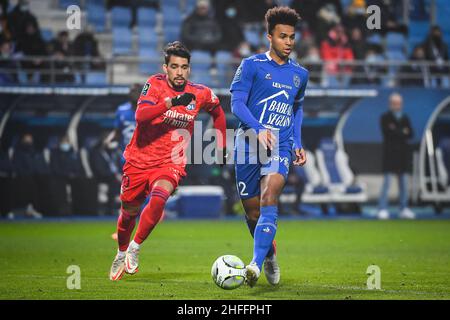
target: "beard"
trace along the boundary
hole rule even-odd
[[[169,80],[171,85],[172,85],[173,88],[177,91],[183,91],[186,85],[187,81],[184,79],[175,79],[172,81],[173,80]],[[175,80],[183,80],[183,83],[180,85],[176,84]]]

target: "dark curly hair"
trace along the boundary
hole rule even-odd
[[[168,64],[169,60],[172,55],[184,58],[187,58],[189,64],[190,62],[191,55],[188,49],[179,41],[175,41],[171,43],[168,43],[164,49],[164,54],[165,64]]]
[[[272,34],[273,30],[277,24],[289,25],[295,27],[300,19],[301,19],[297,12],[293,9],[285,6],[275,7],[268,10],[265,15],[265,19],[267,31],[268,34]]]

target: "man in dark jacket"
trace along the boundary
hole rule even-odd
[[[403,111],[403,99],[401,95],[397,93],[392,93],[389,99],[390,110],[382,115],[381,120],[381,128],[383,136],[383,164],[384,180],[379,201],[379,207],[378,218],[383,219],[388,219],[390,215],[387,209],[388,205],[388,194],[390,185],[391,175],[396,173],[399,183],[400,207],[401,211],[399,216],[402,218],[415,219],[415,214],[408,207],[408,190],[407,173],[410,172],[412,161],[412,155],[408,140],[413,137],[413,131],[408,117]]]
[[[183,21],[181,38],[183,43],[191,50],[200,50],[209,51],[212,53],[218,50],[222,36],[220,26],[216,20],[212,17],[209,14],[210,5],[208,0],[198,0],[195,11]]]

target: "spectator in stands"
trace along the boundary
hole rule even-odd
[[[82,71],[82,78],[84,82],[85,75],[84,73],[92,69],[95,70],[103,70],[105,66],[104,62],[99,58],[101,58],[98,47],[98,42],[95,38],[94,34],[90,28],[86,28],[77,36],[73,42],[72,49],[73,47],[73,56],[79,59],[82,58],[86,59],[84,62],[78,61],[74,64],[74,68],[78,70]]]
[[[6,14],[0,14],[0,43],[4,42],[5,41],[13,41],[12,32],[11,34],[10,28],[8,23],[8,19]]]
[[[237,46],[233,53],[233,57],[241,59],[249,57],[253,54],[253,50],[251,45],[247,41],[243,41]],[[267,51],[266,49],[264,52]]]
[[[235,1],[230,1],[227,6],[224,6],[224,11],[220,12],[216,9],[216,17],[220,26],[221,30],[222,37],[220,49],[232,52],[234,50],[239,46],[239,44],[245,40],[241,24],[238,17],[238,7]]]
[[[443,64],[449,61],[448,49],[447,45],[443,39],[442,32],[439,26],[433,26],[430,31],[428,36],[424,43],[425,56],[427,60],[435,63],[437,65],[430,68],[431,77],[435,78],[438,86],[442,85],[445,78],[448,82],[448,74],[450,71],[448,67]]]
[[[353,0],[349,7],[347,8],[347,12],[343,19],[343,22],[347,30],[352,30],[356,28],[360,30],[368,30],[366,27],[366,4],[365,0]]]
[[[322,41],[320,50],[321,54],[321,57],[325,63],[325,69],[328,79],[326,79],[326,84],[330,84],[330,80],[336,79],[341,84],[346,84],[352,70],[352,66],[348,65],[340,65],[341,62],[354,62],[354,56],[353,51],[350,46],[348,38],[342,25],[335,25],[329,32],[326,40]]]
[[[403,111],[403,99],[401,95],[397,93],[392,93],[389,98],[389,106],[390,110],[382,115],[380,120],[380,124],[383,137],[383,166],[384,178],[379,201],[379,206],[378,219],[389,219],[390,215],[388,208],[388,196],[390,185],[391,175],[394,174],[398,176],[400,195],[399,199],[401,212],[399,216],[402,218],[414,219],[415,215],[408,207],[408,180],[407,173],[411,170],[412,162],[412,154],[410,146],[408,142],[413,136],[413,130],[409,118]]]
[[[216,52],[219,48],[222,37],[221,29],[219,24],[213,17],[209,15],[210,7],[209,0],[198,0],[194,12],[183,21],[182,28],[181,40],[191,51],[196,50],[201,50],[208,51],[212,53]]]
[[[36,210],[37,204],[39,200],[39,190],[40,186],[36,180],[36,176],[38,169],[36,165],[36,160],[37,152],[34,146],[34,140],[33,135],[29,133],[25,133],[21,138],[19,144],[15,147],[12,159],[15,177],[13,181],[13,194],[15,199],[14,204],[14,208],[26,208],[25,213],[26,215],[37,219],[42,218],[42,214]]]
[[[336,6],[332,4],[328,4],[321,7],[316,15],[317,19],[317,24],[314,29],[317,42],[321,43],[329,37],[330,30],[334,28],[341,23],[341,18],[337,11]]]
[[[405,65],[401,67],[399,74],[399,81],[398,81],[401,86],[422,87],[429,87],[429,70],[428,65],[424,64],[425,60],[425,49],[420,45],[415,47],[411,56],[408,61]]]
[[[364,58],[363,74],[357,76],[352,79],[352,84],[365,84],[380,85],[382,81],[382,75],[386,73],[386,67],[382,64],[385,60],[384,56],[378,52],[375,48],[371,48],[367,50],[365,60]]]
[[[108,197],[106,211],[106,215],[113,215],[119,208],[115,201],[119,194],[121,181],[122,177],[120,165],[121,152],[120,152],[118,147],[119,145],[117,141],[108,142],[104,139],[99,139],[92,150],[90,151],[89,160],[94,176],[97,180],[98,183],[105,183],[108,187]]]
[[[320,57],[320,53],[319,49],[315,46],[311,46],[313,47],[310,47],[306,55],[301,60],[302,64],[306,67],[305,68],[309,70],[309,84],[311,85],[315,84],[316,85],[320,85],[322,76],[322,61]]]
[[[12,43],[6,40],[2,42],[0,40],[0,84],[4,85],[14,83],[17,81],[17,63],[13,58],[13,54]]]
[[[73,71],[72,63],[68,60],[72,55],[72,45],[69,39],[68,31],[62,31],[58,33],[58,37],[50,43],[49,48],[53,58],[53,68],[55,72],[53,80],[57,83],[73,83],[75,79]]]
[[[306,21],[308,26],[311,30],[318,30],[318,13],[322,7],[324,7],[329,4],[334,8],[336,14],[335,16],[333,12],[333,19],[335,19],[335,23],[339,22],[335,17],[342,17],[342,8],[340,0],[323,0],[319,1],[315,0],[293,0],[290,5],[290,7],[296,10],[302,18],[302,20]],[[326,37],[327,29],[322,37]]]
[[[242,6],[241,8],[243,23],[257,23],[262,25],[266,11],[276,6],[277,6],[276,1],[272,0],[254,0],[250,1],[240,1]]]
[[[33,22],[27,22],[25,26],[25,33],[18,38],[16,51],[21,53],[25,56],[26,60],[22,61],[22,67],[27,70],[27,74],[29,81],[32,77],[34,71],[38,71],[46,68],[48,64],[47,64],[45,60],[47,53],[46,44],[42,38],[40,33]],[[41,81],[45,81],[49,76],[44,74],[41,77]],[[26,58],[31,56],[32,58]]]
[[[351,30],[350,37],[350,44],[354,53],[354,57],[358,64],[354,66],[353,71],[353,75],[351,83],[354,84],[365,83],[364,75],[363,77],[365,71],[363,62],[366,58],[368,48],[361,29],[356,27]]]
[[[8,15],[8,22],[9,28],[12,33],[13,38],[18,41],[25,35],[27,34],[27,30],[30,23],[34,28],[38,34],[40,34],[40,30],[37,18],[30,12],[29,1],[27,0],[19,0],[17,4],[13,9]]]

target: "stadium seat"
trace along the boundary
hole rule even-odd
[[[161,7],[161,11],[163,16],[164,26],[165,27],[170,26],[174,26],[181,27],[182,22],[182,14],[178,6],[174,6],[165,4],[165,0]]]
[[[127,27],[114,27],[112,31],[113,39],[113,54],[116,55],[124,55],[131,54],[132,52],[132,34],[131,30]]]
[[[193,82],[199,83],[207,85],[212,82],[212,78],[210,73],[210,69],[213,61],[210,53],[206,51],[195,50],[191,52],[191,68],[192,72],[190,77]]]
[[[359,203],[367,201],[368,196],[364,185],[355,183],[355,177],[349,166],[348,157],[344,150],[340,150],[332,139],[326,138],[321,140],[320,146],[316,151],[316,155],[319,169],[321,174],[323,184],[329,188],[331,192],[332,201],[338,203]]]
[[[41,35],[42,39],[46,42],[49,42],[53,40],[54,36],[53,31],[50,29],[41,29]]]
[[[174,25],[169,25],[171,26],[166,26],[164,29],[164,35],[165,43],[172,42],[178,40],[179,40],[180,36],[181,30],[180,26]]]
[[[367,42],[368,44],[381,45],[382,43],[382,38],[380,34],[376,33],[375,33],[371,35],[367,38]]]
[[[426,38],[428,34],[430,26],[430,23],[427,21],[410,21],[409,27],[408,40],[408,41],[410,48],[413,48],[424,41]]]
[[[137,12],[137,20],[139,28],[146,28],[146,29],[150,28],[154,29],[156,25],[156,10],[151,8],[139,8]]]
[[[88,1],[87,4],[87,19],[89,24],[91,24],[96,32],[103,32],[105,31],[106,19],[106,13],[105,6],[103,2],[103,0],[98,0],[100,1]]]
[[[131,12],[130,8],[122,7],[113,7],[111,11],[112,23],[112,27],[124,27],[128,28],[130,26],[131,20]]]
[[[158,43],[158,37],[155,33],[154,29],[149,27],[139,27],[138,30],[138,38],[139,48],[144,48],[149,47],[156,48]]]
[[[405,36],[401,33],[393,32],[389,32],[386,36],[386,50],[389,51],[401,51],[405,49],[407,43],[406,40]]]
[[[232,63],[233,59],[231,52],[225,51],[218,51],[215,56],[218,78],[218,82],[221,87],[229,87],[229,86],[234,75],[235,68]]]
[[[148,75],[161,72],[160,68],[161,64],[160,59],[161,58],[159,53],[156,49],[155,47],[140,47],[139,50],[139,57],[145,61],[139,63],[139,70],[141,74]]]
[[[248,28],[244,29],[244,34],[245,40],[253,46],[255,47],[259,47],[261,44],[261,38],[260,33],[256,30],[251,28]]]
[[[317,166],[316,159],[313,152],[306,151],[308,159],[307,163],[302,167],[297,166],[293,168],[299,176],[304,180],[305,184],[305,189],[302,195],[302,203],[326,203],[331,201],[331,196],[329,188],[322,183],[322,181],[319,170],[318,171]]]
[[[89,85],[105,85],[107,82],[106,74],[103,72],[90,72],[86,73],[85,83]]]
[[[59,0],[59,7],[63,9],[67,9],[68,7],[72,5],[76,5],[80,7],[81,7],[81,0]]]

